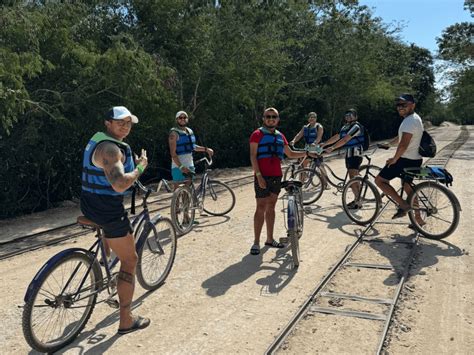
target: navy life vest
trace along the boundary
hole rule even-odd
[[[315,123],[317,124],[313,127],[308,126],[310,125],[305,125],[303,128],[304,139],[306,144],[310,144],[314,143],[317,137],[317,133],[320,126],[319,123]]]
[[[97,167],[93,164],[92,159],[95,149],[100,142],[109,141],[115,143],[121,150],[125,157],[124,168],[124,172],[127,173],[132,172],[135,168],[134,162],[131,149],[129,145],[121,141],[115,139],[102,132],[98,132],[89,141],[85,149],[83,157],[82,182],[82,190],[93,193],[103,195],[110,195],[115,196],[124,195],[130,193],[129,191],[121,192],[116,192],[112,187],[105,174],[103,169]]]
[[[284,140],[282,134],[277,130],[273,133],[262,127],[258,129],[263,133],[263,137],[261,139],[258,143],[257,155],[257,159],[268,158],[275,156],[282,160],[283,160],[284,156]]]
[[[344,148],[363,147],[364,145],[364,127],[360,124],[357,122],[349,124],[343,126],[340,132],[340,139],[344,138],[352,128],[355,124],[359,126],[359,131],[363,134],[356,136],[352,137],[344,146]]]
[[[194,149],[196,143],[196,139],[194,134],[192,130],[190,128],[186,128],[188,133],[186,133],[181,130],[176,128],[172,128],[171,131],[177,133],[179,137],[176,143],[176,154],[178,155],[182,155],[192,153]]]

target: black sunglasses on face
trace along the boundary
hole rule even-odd
[[[189,117],[183,116],[179,116],[178,119],[186,119]]]
[[[399,108],[405,108],[409,106],[409,104],[405,103],[400,103],[396,104],[396,107]]]
[[[278,119],[279,117],[275,115],[265,115],[264,118],[267,119]]]

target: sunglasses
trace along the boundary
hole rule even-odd
[[[409,104],[405,103],[400,103],[395,105],[397,106],[395,107],[400,108],[405,108],[409,106]]]
[[[113,121],[120,127],[131,127],[133,126],[133,122],[131,121],[115,120]]]
[[[265,115],[264,118],[267,119],[277,119],[280,118],[276,115]]]
[[[183,116],[179,116],[178,119],[186,119],[189,117]]]

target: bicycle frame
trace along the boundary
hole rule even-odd
[[[191,174],[190,182],[189,186],[193,197],[192,206],[191,208],[196,209],[203,210],[204,197],[206,193],[206,189],[208,185],[209,177],[209,171],[212,171],[207,167],[213,164],[212,158],[208,159],[206,156],[196,161],[196,165],[201,162],[205,162],[205,170],[200,179],[198,186],[196,187],[194,183],[195,174]]]
[[[102,241],[103,235],[102,229],[98,229],[96,235],[97,239],[88,250],[81,248],[75,248],[67,249],[53,256],[37,273],[28,287],[27,291],[24,298],[25,302],[29,300],[32,290],[36,288],[36,285],[40,284],[47,273],[55,264],[59,260],[68,254],[79,251],[84,253],[97,260],[99,253],[104,261],[107,260],[106,250]],[[147,234],[150,228],[154,228],[150,218],[146,200],[152,191],[145,188],[141,183],[137,182],[137,186],[146,193],[143,199],[143,209],[136,218],[133,219],[132,224],[135,231],[135,248],[137,252],[143,246]],[[76,298],[80,293],[84,291],[83,287],[86,280],[93,267],[94,261],[90,264],[79,285],[76,292],[72,295],[75,302],[103,291],[109,284],[112,279],[112,271],[119,261],[116,255],[111,261],[104,263],[106,277],[97,281],[100,285],[96,291],[81,298]],[[70,283],[74,278],[81,265],[77,265],[62,290],[61,295],[67,289]],[[136,234],[141,228],[135,228],[143,223],[145,224],[139,236]],[[108,294],[111,294],[110,289]]]

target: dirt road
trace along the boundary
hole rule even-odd
[[[157,291],[147,294],[138,286],[136,292],[135,313],[151,317],[152,323],[148,329],[125,336],[117,336],[117,313],[102,303],[96,308],[86,328],[76,341],[63,351],[68,354],[88,353],[93,354],[104,353],[191,354],[262,354],[319,281],[354,239],[357,226],[350,224],[341,207],[340,196],[328,190],[306,216],[304,236],[301,240],[302,263],[297,271],[293,269],[289,250],[263,249],[259,256],[248,255],[253,240],[252,227],[255,202],[252,184],[236,189],[237,204],[228,217],[198,217],[200,223],[195,230],[179,239],[176,261],[167,282]],[[414,353],[426,354],[441,353],[469,354],[474,347],[474,306],[473,289],[474,271],[472,222],[474,190],[472,154],[474,142],[471,136],[467,143],[458,150],[447,167],[455,178],[453,190],[460,200],[463,209],[460,224],[456,232],[444,241],[421,240],[421,249],[398,310],[388,349],[391,354]],[[21,317],[24,293],[28,284],[36,272],[49,257],[67,247],[88,246],[92,241],[93,236],[85,236],[70,242],[34,251],[0,262],[0,289],[2,329],[0,333],[1,352],[5,354],[23,354],[31,351],[22,337]],[[456,138],[460,131],[458,126],[436,128],[435,136],[440,149]],[[406,226],[407,219],[401,224],[378,231],[383,234],[397,233],[406,237],[412,233]],[[339,336],[365,341],[360,335],[361,329],[345,329]],[[381,165],[394,153],[378,151],[374,159],[375,164]],[[280,212],[277,216],[275,236],[284,236],[283,216]],[[338,172],[343,173],[343,160],[335,160],[329,164]],[[311,345],[294,349],[293,353],[313,353]],[[43,217],[48,224],[56,217],[52,211],[48,217]],[[342,352],[327,345],[325,353]]]

